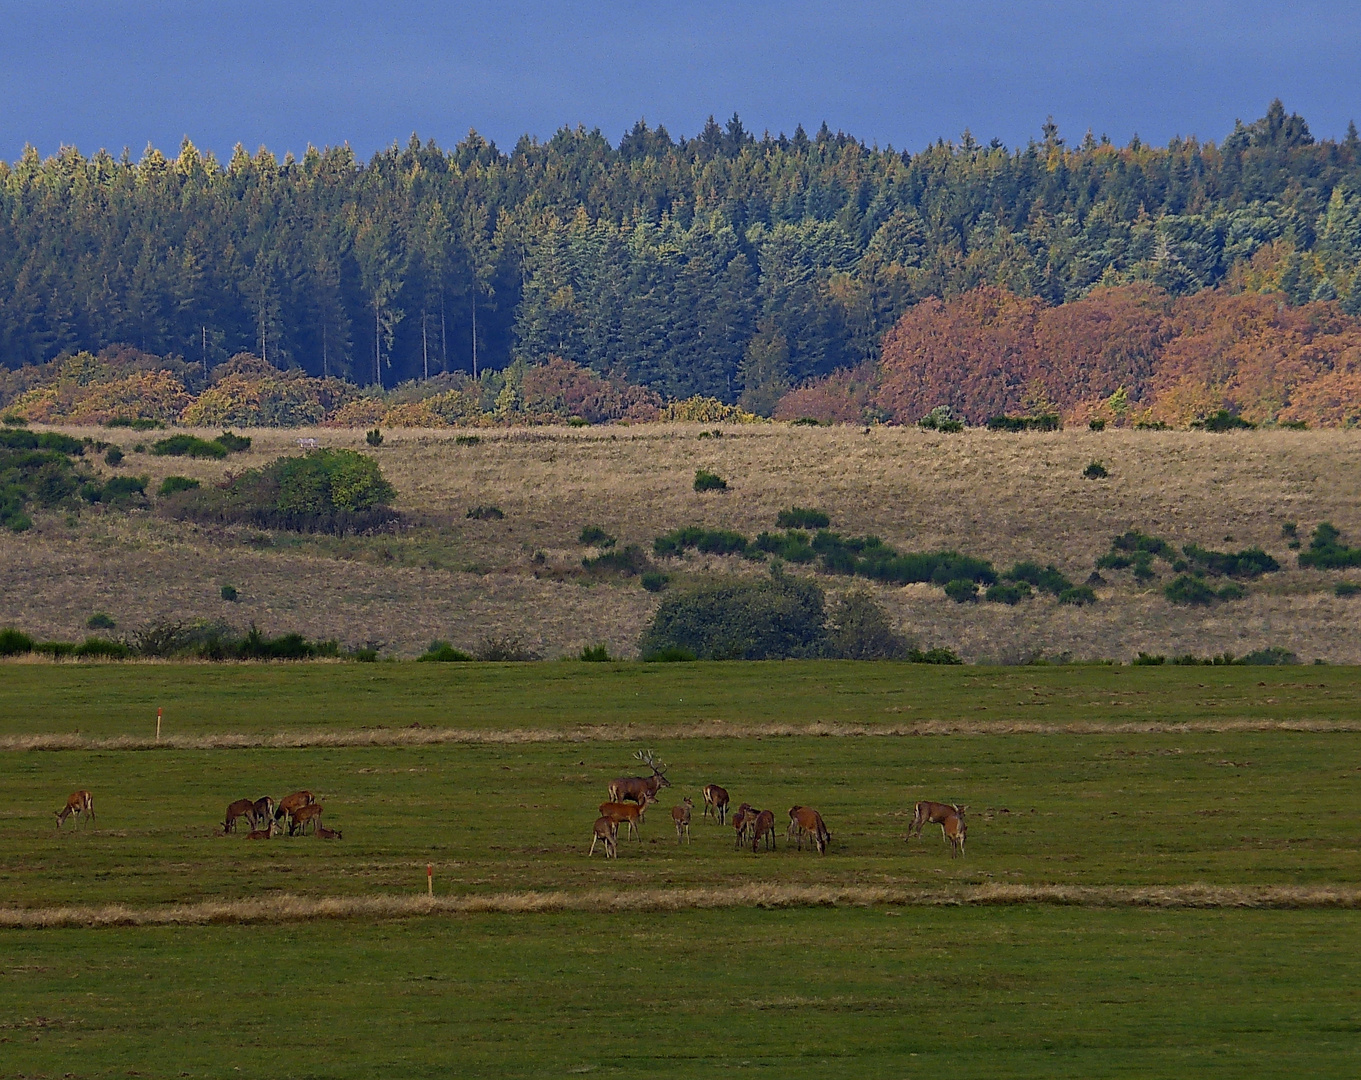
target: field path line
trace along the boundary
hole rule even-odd
[[[1322,719],[1208,719],[1182,722],[1143,721],[1118,723],[942,720],[902,725],[858,725],[816,722],[805,724],[705,722],[671,726],[606,725],[513,729],[467,729],[448,727],[370,728],[338,730],[308,729],[270,733],[219,733],[203,735],[172,735],[158,740],[143,736],[92,736],[75,733],[42,733],[0,736],[0,752],[83,750],[186,750],[414,746],[450,744],[506,744],[616,742],[771,737],[879,737],[989,735],[1066,735],[1175,734],[1244,732],[1361,733],[1361,721]]]
[[[0,909],[0,929],[25,929],[287,923],[322,920],[407,918],[477,914],[529,914],[563,912],[629,913],[742,908],[986,906],[1047,905],[1104,908],[1201,909],[1361,909],[1361,886],[1216,886],[1212,885],[1124,886],[994,885],[939,890],[892,887],[764,885],[627,890],[549,891],[456,896],[391,895],[302,897],[289,895],[255,899],[141,907],[122,905]]]

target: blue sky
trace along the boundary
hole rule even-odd
[[[449,146],[473,127],[508,149],[525,132],[545,139],[563,125],[598,127],[614,142],[639,117],[693,135],[711,112],[723,121],[735,111],[757,133],[829,124],[866,140],[912,150],[969,128],[978,139],[1025,143],[1051,113],[1070,140],[1090,129],[1124,143],[1135,133],[1159,144],[1175,134],[1221,139],[1236,118],[1252,120],[1277,96],[1306,118],[1317,136],[1340,136],[1361,110],[1361,4],[1353,0],[1141,0],[962,0],[956,3],[788,0],[784,2],[581,3],[564,0],[469,4],[401,0],[319,3],[183,0],[0,0],[0,157],[14,159],[28,142],[47,155],[63,144],[140,153],[149,142],[172,152],[185,135],[224,156],[236,142],[282,152],[347,141],[362,155],[416,132]]]

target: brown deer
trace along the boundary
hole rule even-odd
[[[320,824],[323,807],[315,802],[301,807],[293,812],[288,829],[288,836],[305,834],[309,823],[315,829]]]
[[[315,797],[311,791],[301,790],[287,796],[278,803],[273,816],[276,821],[286,822],[297,809],[315,803]]]
[[[318,823],[315,835],[320,839],[328,840],[333,839],[337,840],[344,839],[340,830],[334,830],[321,825]]]
[[[254,830],[248,833],[247,839],[252,840],[271,839],[280,831],[280,827],[277,821],[271,819],[265,829]]]
[[[253,808],[256,822],[267,821],[273,817],[276,805],[272,797],[266,796],[255,801]]]
[[[708,784],[702,790],[704,805],[703,817],[707,817],[712,813],[720,825],[725,824],[727,811],[729,803],[729,793],[720,786],[713,784]]]
[[[671,812],[673,820],[677,833],[679,844],[683,839],[686,843],[690,842],[690,830],[691,814],[693,807],[693,800],[688,796],[683,799],[682,804],[673,808]]]
[[[618,823],[613,819],[602,815],[595,821],[592,845],[588,857],[593,856],[597,842],[603,842],[606,859],[617,858],[617,833]]]
[[[954,804],[948,804],[930,801],[921,801],[916,804],[914,818],[904,839],[908,841],[915,834],[919,839],[924,825],[930,823],[943,825],[947,817],[954,815],[963,818],[967,807]]]
[[[655,800],[660,789],[671,786],[665,775],[666,765],[657,762],[652,751],[637,751],[634,756],[652,769],[652,777],[633,777],[616,779],[608,786],[609,800],[615,803],[629,801],[641,803],[645,794]]]
[[[735,833],[735,849],[743,846],[747,839],[750,831],[754,826],[757,811],[745,802],[738,807],[731,819]]]
[[[753,853],[757,852],[759,841],[764,838],[766,842],[766,850],[771,851],[775,850],[775,816],[773,812],[768,810],[763,810],[757,813],[753,823],[752,846]]]
[[[639,826],[644,819],[646,810],[655,800],[653,796],[645,794],[639,803],[613,802],[600,803],[599,812],[602,816],[610,818],[618,823],[627,823],[627,835],[640,839]]]
[[[59,830],[68,816],[75,815],[78,821],[82,820],[87,813],[90,824],[95,822],[95,816],[92,793],[85,790],[80,790],[69,795],[65,807],[55,813],[56,821],[56,826]]]
[[[235,832],[239,819],[245,819],[253,829],[259,822],[255,812],[255,803],[249,799],[239,799],[230,804],[227,808],[223,826],[224,834]]]
[[[786,837],[796,839],[800,851],[805,836],[809,837],[819,854],[824,854],[827,844],[831,837],[819,813],[814,809],[795,805],[789,809],[790,824]]]
[[[966,823],[961,815],[951,814],[941,824],[943,834],[951,849],[951,858],[964,856],[964,850],[967,831]]]

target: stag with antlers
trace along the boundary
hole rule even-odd
[[[671,786],[665,775],[667,766],[657,761],[652,750],[639,750],[633,756],[652,770],[652,777],[632,777],[615,779],[608,787],[609,801],[616,803],[628,801],[642,804],[646,798],[655,801],[661,788]]]

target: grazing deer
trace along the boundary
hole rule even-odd
[[[963,857],[967,830],[967,826],[962,815],[950,814],[941,824],[944,837],[950,845],[951,857]]]
[[[744,801],[732,816],[732,825],[735,831],[735,849],[743,846],[747,839],[750,831],[754,826],[757,811]]]
[[[254,801],[247,799],[239,799],[230,804],[226,811],[223,827],[224,835],[235,831],[239,819],[245,819],[253,829],[258,823]]]
[[[606,859],[617,858],[617,833],[618,823],[613,819],[602,815],[595,821],[592,845],[588,857],[593,855],[597,842],[603,841]]]
[[[766,842],[766,850],[771,851],[775,850],[775,816],[773,812],[768,810],[763,810],[756,814],[753,825],[752,846],[753,853],[757,852],[759,842],[763,837]]]
[[[831,837],[819,813],[814,809],[795,805],[789,811],[790,823],[786,837],[796,839],[801,852],[804,836],[809,837],[819,854],[824,854],[827,843]]]
[[[660,789],[671,786],[665,775],[666,765],[656,761],[652,750],[637,751],[634,756],[652,769],[652,777],[633,777],[616,779],[609,785],[608,794],[611,802],[620,802],[631,801],[641,803],[645,794],[655,800]]]
[[[703,817],[707,817],[712,813],[720,825],[725,824],[727,811],[729,803],[729,793],[720,786],[713,784],[708,784],[702,790],[704,805]]]
[[[328,828],[318,824],[315,835],[320,839],[330,840],[331,839],[339,840],[343,838],[341,831]]]
[[[288,836],[305,834],[309,823],[315,828],[319,826],[323,809],[320,804],[313,803],[300,807],[293,812],[288,829]]]
[[[92,794],[85,790],[80,790],[69,795],[65,807],[55,813],[56,821],[56,826],[59,830],[68,816],[75,815],[78,821],[83,819],[84,815],[88,814],[89,823],[95,823],[95,815]]]
[[[683,840],[688,843],[690,839],[690,831],[691,814],[693,807],[693,800],[688,796],[683,799],[682,804],[673,808],[671,812],[677,833],[679,843]]]
[[[301,790],[287,796],[278,803],[274,815],[275,821],[285,821],[291,817],[297,809],[315,803],[315,797],[311,791]]]
[[[628,827],[627,835],[634,836],[640,840],[639,826],[644,819],[646,810],[655,800],[651,795],[645,794],[642,800],[636,804],[623,802],[606,802],[599,805],[599,812],[602,816],[611,818],[617,823],[626,823]]]
[[[280,831],[280,827],[277,821],[271,819],[265,829],[254,830],[248,833],[247,839],[252,840],[271,839]]]
[[[929,823],[942,824],[952,814],[963,818],[967,807],[930,801],[921,801],[916,804],[914,818],[904,839],[908,841],[915,834],[919,839],[924,825]]]

